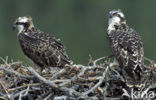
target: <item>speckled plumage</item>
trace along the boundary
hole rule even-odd
[[[63,67],[67,64],[71,64],[72,62],[67,55],[65,51],[64,46],[60,43],[59,39],[54,36],[50,34],[47,34],[34,27],[33,25],[30,25],[32,20],[33,19],[26,21],[26,24],[24,21],[23,23],[21,22],[24,26],[24,28],[18,35],[19,42],[24,53],[24,54],[36,64],[42,68],[45,66],[56,67]],[[16,23],[20,22],[18,19],[14,22]],[[27,24],[29,25],[24,25]]]
[[[111,50],[119,64],[122,69],[122,74],[124,74],[126,80],[129,85],[139,85],[141,81],[142,67],[144,64],[143,58],[144,54],[143,48],[143,44],[141,40],[141,38],[137,33],[136,31],[131,28],[127,25],[125,20],[121,19],[119,22],[111,24],[112,26],[109,25],[107,36],[110,43]],[[109,14],[117,13],[111,16],[115,16],[114,19],[115,21],[116,16],[120,17],[122,17],[118,15],[117,16],[118,12],[123,13],[119,11],[113,11]],[[112,19],[113,17],[109,18]],[[111,27],[113,28],[110,28]],[[113,30],[110,30],[111,29]]]

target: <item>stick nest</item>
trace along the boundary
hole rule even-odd
[[[131,99],[133,95],[131,95],[131,91],[141,91],[140,98],[144,98],[149,91],[154,91],[156,94],[156,65],[152,60],[145,58],[145,60],[149,63],[143,67],[147,69],[145,74],[145,78],[142,86],[140,87],[131,87],[127,85],[124,79],[124,76],[120,74],[118,65],[117,65],[109,60],[113,57],[112,56],[102,57],[98,59],[94,60],[93,61],[91,55],[90,57],[88,66],[80,65],[68,65],[62,69],[56,68],[51,67],[52,69],[45,70],[41,72],[36,68],[32,67],[25,67],[20,61],[8,63],[8,57],[5,58],[7,59],[0,58],[3,63],[3,64],[0,65],[0,99],[5,100],[12,100],[16,99],[21,100],[99,100],[120,99],[122,98],[127,99]]]

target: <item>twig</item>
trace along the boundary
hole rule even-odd
[[[153,65],[154,63],[154,61],[148,58],[144,57],[144,60],[148,61],[149,63]]]
[[[23,99],[22,98],[22,97],[27,96],[27,95],[29,91],[29,87],[30,89],[29,84],[25,92],[26,93],[22,92],[20,93],[19,100]],[[24,94],[23,95],[23,93],[24,93]]]
[[[71,80],[69,79],[66,79],[62,80],[54,80],[50,82],[57,84],[58,83],[71,82]]]
[[[62,75],[66,73],[66,71],[68,68],[64,69],[62,69],[50,78],[49,80],[54,80],[61,76]]]
[[[17,87],[15,88],[7,89],[8,92],[17,91],[19,89],[20,89],[30,86],[28,87],[38,86],[42,84],[40,83],[35,83],[33,84],[25,84],[22,86]]]
[[[117,71],[111,67],[109,68],[117,74],[116,76],[122,80],[124,82],[125,82],[125,78],[124,80],[123,76],[121,76],[121,74]]]
[[[18,92],[19,93],[13,94],[11,95],[11,99],[15,99],[16,97],[20,97],[18,98],[21,99],[23,93],[27,91],[27,89],[23,90]],[[21,94],[21,98],[20,96]]]
[[[7,56],[5,61],[1,56],[0,59],[3,63],[9,67],[9,63],[8,65],[7,60],[8,62],[7,58],[8,60]]]
[[[93,81],[91,82],[96,81],[97,81],[101,79],[101,76],[97,77],[88,77],[87,79],[85,78],[78,77],[79,80],[84,81]]]
[[[10,100],[10,96],[8,92],[0,80],[0,84],[4,90],[7,94],[8,99]]]
[[[50,93],[47,97],[42,100],[49,100],[50,97],[53,96],[53,93]]]
[[[24,95],[22,96],[26,96],[28,93],[30,88],[29,84],[27,88],[27,89]]]
[[[0,69],[1,70],[2,70],[9,74],[13,74],[18,76],[19,77],[29,79],[34,79],[34,76],[27,76],[23,75],[18,72],[13,70],[14,69],[11,70],[5,67],[5,65],[2,66],[1,64]]]
[[[92,92],[101,85],[104,80],[108,70],[108,65],[104,72],[101,79],[99,81],[96,85],[89,90],[82,94],[85,96]]]
[[[1,96],[0,96],[0,100],[5,100],[7,99],[3,97]]]
[[[55,84],[51,81],[47,80],[41,76],[34,70],[32,70],[34,69],[30,67],[28,68],[29,70],[37,79],[45,84],[49,85],[50,86],[54,89],[59,90],[65,93],[69,93],[67,94],[72,95],[74,94],[75,96],[79,96],[82,95],[78,92],[70,88],[62,87],[57,87],[59,86]]]
[[[113,57],[113,55],[109,55],[111,56],[107,56],[99,58],[93,61],[93,66],[96,66],[96,63],[101,60],[103,59],[107,59]]]

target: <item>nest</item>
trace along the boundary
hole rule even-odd
[[[8,63],[8,58],[4,59],[0,58],[2,62],[4,63],[0,65],[0,99],[5,100],[7,99],[12,100],[16,99],[23,100],[98,100],[121,99],[144,98],[148,99],[147,94],[152,91],[156,94],[156,67],[154,63],[149,59],[145,58],[145,60],[150,63],[149,64],[145,66],[147,70],[146,71],[145,78],[142,86],[140,87],[129,87],[126,83],[124,79],[123,74],[122,76],[118,70],[120,68],[110,60],[112,56],[106,56],[108,57],[104,57],[94,60],[92,60],[91,56],[90,58],[88,66],[80,65],[68,65],[62,69],[52,69],[44,70],[44,72],[40,72],[36,69],[33,67],[26,67],[20,62],[21,61]],[[138,93],[132,94],[132,91],[139,91],[139,95]],[[155,95],[154,97],[151,98],[155,98]]]

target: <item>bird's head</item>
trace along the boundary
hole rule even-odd
[[[119,10],[113,10],[115,11],[110,11],[109,14],[109,25],[118,25],[126,23],[126,21],[123,13]]]
[[[20,17],[16,19],[14,23],[12,28],[14,29],[12,30],[17,29],[19,30],[19,33],[25,30],[30,29],[33,27],[34,27],[32,20],[32,18],[30,17],[25,17],[27,16],[23,17]]]

